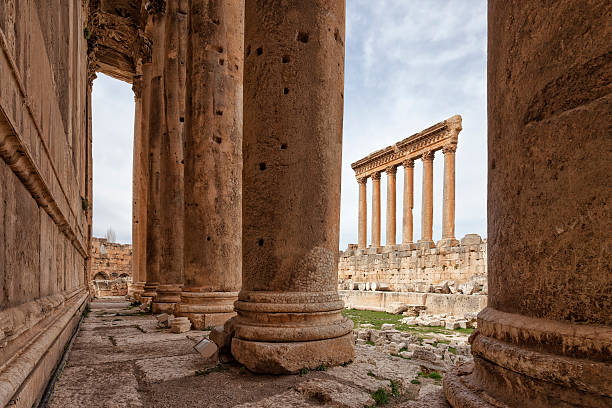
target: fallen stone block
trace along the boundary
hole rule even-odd
[[[174,319],[173,320],[171,324],[171,332],[174,333],[183,333],[189,331],[191,328],[191,323],[188,318],[184,317],[178,317]]]
[[[395,330],[395,324],[390,324],[386,323],[381,325],[381,329],[382,331],[391,330]]]

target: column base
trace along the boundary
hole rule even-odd
[[[612,347],[609,328],[602,326],[592,326],[554,321],[503,312],[487,307],[479,314],[478,328],[470,338],[474,360],[472,365],[460,367],[456,372],[446,374],[443,385],[447,400],[454,408],[515,407],[603,407],[612,406],[612,390],[609,386],[609,379],[612,375],[612,367],[609,363],[609,351]]]
[[[444,247],[448,247],[457,246],[461,243],[456,238],[452,237],[453,238],[443,238],[437,242],[436,246],[439,248]]]
[[[145,282],[135,282],[137,283],[132,283],[132,299],[136,301],[141,301],[141,296],[144,291]]]
[[[152,303],[151,308],[152,313],[158,314],[161,313],[174,314],[175,310],[175,305],[180,301],[182,286],[181,284],[160,284],[156,289],[156,295]]]
[[[417,249],[431,249],[436,247],[436,245],[434,241],[432,240],[419,240],[416,245],[417,247]]]
[[[231,318],[236,315],[233,305],[238,297],[238,292],[201,292],[194,288],[190,288],[181,292],[180,301],[175,308],[175,316],[186,317],[192,322],[193,329],[200,330],[217,326],[222,325]]]
[[[324,364],[328,366],[334,366],[354,360],[354,343],[353,334],[349,333],[341,337],[314,341],[283,343],[261,342],[243,340],[233,337],[231,347],[232,354],[237,361],[244,365],[251,371],[257,373],[280,374],[297,374],[304,368],[312,370]]]
[[[148,304],[152,303],[153,300],[157,294],[156,289],[159,284],[160,283],[154,282],[146,282],[143,289],[143,293],[141,295],[141,303],[144,304]]]

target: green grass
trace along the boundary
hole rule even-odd
[[[375,346],[375,343],[372,341],[366,341],[366,344],[371,346]]]
[[[217,366],[205,368],[201,370],[196,370],[195,373],[196,376],[205,376],[211,373],[215,372],[219,372],[224,370],[223,366],[220,364],[215,365]]]
[[[327,371],[328,368],[326,364],[325,365],[324,363],[320,365],[314,370],[319,371]]]
[[[146,331],[139,325],[134,326],[137,328],[135,329],[137,329],[143,333],[146,333]]]
[[[391,381],[391,391],[392,395],[396,397],[400,395],[400,385],[396,382],[392,380]]]
[[[418,379],[414,379],[410,381],[412,382],[410,383],[415,384],[421,384],[421,383]]]
[[[452,347],[448,347],[448,351],[451,353],[456,355],[457,354],[456,349],[457,348],[450,346]]]
[[[389,402],[389,395],[385,388],[381,387],[380,388],[371,394],[373,399],[374,399],[376,406],[384,405],[385,404]]]
[[[86,318],[90,312],[91,310],[91,309],[88,303],[83,310],[82,314],[83,318]]]
[[[346,367],[352,363],[354,361],[350,360],[349,361],[343,362],[341,365],[342,367]]]
[[[303,376],[309,373],[309,369],[307,368],[302,368],[301,370],[300,368],[299,375],[302,376]]]
[[[437,381],[441,380],[443,378],[441,374],[434,370],[432,370],[428,372],[418,372],[418,376],[424,377],[425,378],[429,378],[433,379]]]
[[[387,323],[394,324],[397,330],[410,333],[415,335],[420,334],[426,334],[433,333],[449,335],[455,334],[458,332],[470,335],[473,331],[473,329],[463,329],[459,328],[454,330],[448,330],[441,326],[428,327],[402,324],[401,321],[404,317],[403,315],[397,315],[376,311],[367,311],[352,309],[345,309],[342,313],[345,317],[350,318],[354,323],[356,328],[364,324],[372,324],[376,330],[380,330],[382,325]],[[370,344],[370,342],[365,343]]]

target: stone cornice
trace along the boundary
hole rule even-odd
[[[385,171],[387,167],[401,165],[404,161],[419,159],[425,152],[430,151],[434,152],[443,148],[448,145],[457,145],[459,132],[462,130],[462,119],[460,115],[456,115],[446,120],[438,123],[395,144],[375,152],[358,161],[354,162],[351,166],[355,172],[357,177],[366,177],[375,172]]]

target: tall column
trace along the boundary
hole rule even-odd
[[[365,249],[367,246],[367,177],[361,177],[357,179],[359,186],[359,198],[358,231],[358,249]]]
[[[387,195],[386,224],[386,246],[392,245],[396,245],[396,180],[397,166],[390,166],[385,171],[387,175]]]
[[[134,131],[133,152],[132,200],[132,283],[128,285],[128,296],[131,298],[137,298],[144,288],[146,254],[145,251],[146,246],[142,239],[141,231],[146,223],[146,210],[142,212],[143,204],[146,206],[146,183],[143,183],[143,177],[145,170],[146,162],[142,157],[146,158],[146,152],[143,140],[148,139],[142,135],[143,106],[143,81],[142,74],[134,76],[133,85],[135,100]]]
[[[190,5],[187,69],[187,88],[185,135],[185,200],[184,285],[177,311],[178,315],[188,317],[196,329],[220,325],[233,315],[233,305],[241,285],[241,259],[242,209],[241,205],[242,171],[242,78],[244,55],[244,7],[242,1],[221,1],[191,0]]]
[[[456,245],[458,242],[455,237],[455,158],[456,144],[446,145],[443,149],[444,159],[444,174],[443,197],[443,221],[442,225],[443,229],[442,234],[442,240],[445,245]]]
[[[157,295],[151,307],[152,313],[174,313],[175,305],[180,299],[183,282],[184,205],[183,154],[183,143],[182,124],[180,120],[184,102],[181,98],[180,83],[180,42],[181,38],[179,18],[187,13],[186,9],[179,9],[179,1],[168,1],[166,7],[166,21],[164,50],[165,54],[164,65],[164,102],[165,130],[162,135],[160,153],[160,169],[161,173],[160,184],[160,204],[162,209],[160,221],[161,252],[159,282],[157,289]]]
[[[345,4],[343,0],[297,2],[268,4],[267,0],[246,0],[245,37],[246,51],[244,85],[245,89],[243,224],[243,286],[235,306],[238,316],[225,326],[234,331],[231,350],[234,357],[252,371],[270,373],[295,373],[304,368],[314,368],[322,364],[335,365],[351,360],[354,356],[352,322],[342,316],[343,303],[337,293],[337,258],[338,254],[342,140]]]
[[[403,219],[402,242],[404,244],[409,244],[413,242],[413,218],[414,196],[414,186],[413,182],[414,166],[414,160],[410,159],[403,162],[404,172],[404,185],[403,208]]]
[[[612,228],[612,205],[610,111],[611,95],[606,80],[611,74],[609,15],[602,11],[610,6],[608,2],[591,0],[568,0],[548,3],[489,1],[488,77],[488,305],[478,316],[478,329],[470,338],[474,364],[472,373],[465,369],[461,376],[447,374],[444,379],[444,392],[453,407],[612,407],[611,373],[612,369],[612,282],[610,268],[610,232]]]
[[[381,237],[381,215],[380,192],[380,183],[381,173],[377,172],[372,174],[372,238],[372,242],[371,246],[375,248],[380,247]]]
[[[431,247],[434,246],[432,236],[433,238],[433,169],[434,151],[430,151],[422,154],[423,170],[422,199],[421,241],[420,239],[419,244]]]

